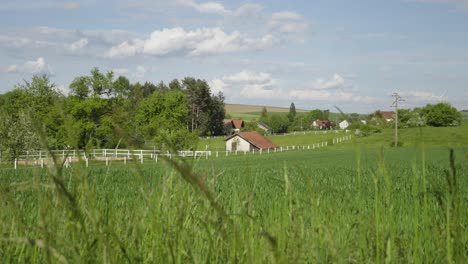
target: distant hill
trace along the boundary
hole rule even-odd
[[[285,112],[289,112],[289,107],[280,107],[266,106],[253,105],[233,104],[226,104],[225,107],[227,113],[261,113],[263,107],[266,107],[268,113],[269,112],[280,112],[278,113]],[[296,112],[307,112],[307,110],[297,109],[296,108]]]

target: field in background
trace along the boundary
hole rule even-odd
[[[74,164],[69,168],[48,170],[22,166],[17,170],[1,168],[0,174],[0,263],[82,262],[95,263],[109,262],[240,263],[429,263],[463,263],[467,261],[468,219],[465,213],[468,209],[468,123],[464,122],[461,127],[400,129],[400,137],[404,144],[401,148],[389,148],[393,134],[391,129],[366,137],[312,151],[300,150],[264,155],[254,154],[221,156],[208,159],[164,160],[143,163],[112,161],[107,168],[104,162],[93,162],[87,169],[83,163]],[[269,137],[272,141],[284,146],[312,143],[333,138],[335,134],[297,134]],[[203,144],[224,148],[223,138],[200,140],[199,149]],[[453,163],[450,162],[448,146],[455,146]]]
[[[463,121],[461,125],[457,127],[434,127],[412,128],[405,128],[399,129],[399,141],[406,147],[413,147],[423,141],[428,147],[451,147],[468,146],[468,121]],[[325,135],[323,131],[307,131],[305,132],[294,132],[286,135],[268,136],[271,141],[281,146],[308,145],[325,141],[329,141],[335,138],[347,135],[353,135],[352,132],[345,133],[341,130],[338,134],[333,131],[328,131]],[[367,137],[355,138],[355,140],[341,143],[333,147],[346,148],[353,148],[356,143],[366,146],[389,147],[394,143],[394,128],[383,129],[381,133],[376,133]],[[204,139],[199,140],[198,149],[203,150],[214,150],[221,151],[225,150],[225,144],[224,137]]]
[[[261,113],[263,107],[266,107],[267,111],[267,112],[271,113],[276,112],[285,113],[289,112],[289,107],[277,107],[267,106],[252,105],[232,104],[226,104],[225,107],[227,113],[249,113],[256,112]],[[296,109],[297,112],[305,112],[309,110],[306,110]]]

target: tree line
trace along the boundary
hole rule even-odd
[[[14,89],[0,96],[0,149],[3,159],[12,159],[18,157],[22,151],[40,149],[45,144],[52,149],[62,149],[71,148],[82,149],[128,147],[141,148],[149,145],[162,149],[170,147],[179,149],[194,147],[199,136],[223,135],[225,113],[223,93],[213,95],[207,81],[188,77],[181,80],[175,79],[167,84],[161,82],[154,84],[150,82],[140,83],[132,83],[124,76],[115,77],[112,71],[102,72],[97,68],[93,68],[88,75],[75,77],[69,86],[70,90],[68,96],[61,93],[48,75],[36,75],[20,84],[16,85]]]

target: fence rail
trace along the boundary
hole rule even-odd
[[[302,145],[284,146],[268,149],[255,149],[247,151],[235,150],[237,151],[209,151],[194,151],[190,150],[186,151],[178,151],[177,153],[163,152],[159,150],[141,150],[119,149],[96,149],[86,152],[83,150],[52,150],[51,152],[59,162],[63,162],[65,167],[70,167],[72,163],[83,159],[88,168],[89,160],[104,161],[108,166],[110,161],[122,161],[125,165],[128,160],[137,160],[143,164],[145,160],[153,160],[157,163],[160,156],[171,158],[175,156],[186,158],[203,158],[207,159],[212,157],[245,155],[249,154],[254,155],[259,155],[298,150],[313,150],[326,147],[330,144],[333,145],[352,139],[352,135],[345,135],[331,140],[307,145]],[[52,162],[52,158],[49,153],[43,150],[38,150],[34,151],[27,151],[13,161],[14,169],[19,165],[34,165],[43,167]]]

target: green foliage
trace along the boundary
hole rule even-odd
[[[295,104],[292,102],[289,109],[288,118],[291,124],[293,122],[296,117],[296,111]]]
[[[435,105],[429,104],[425,107],[420,110],[425,117],[428,125],[433,126],[456,126],[460,125],[462,118],[461,114],[458,110],[447,103],[439,103]]]
[[[0,232],[0,262],[41,263],[47,262],[94,263],[148,262],[245,263],[373,263],[444,262],[463,263],[468,257],[465,246],[468,242],[466,226],[468,221],[463,212],[467,212],[468,182],[465,176],[468,166],[461,157],[465,150],[457,149],[449,160],[447,149],[428,149],[424,152],[410,148],[377,149],[360,147],[353,149],[299,151],[264,154],[251,154],[198,160],[192,164],[191,160],[146,161],[143,165],[113,161],[109,167],[92,161],[87,169],[83,163],[74,163],[70,169],[52,170],[25,168],[13,173],[9,170],[0,170]]]
[[[272,132],[275,133],[284,133],[288,131],[289,123],[290,125],[288,117],[286,115],[276,114],[271,114],[268,120],[268,125],[272,128]]]
[[[182,80],[182,86],[188,98],[188,114],[187,123],[188,121],[190,131],[198,131],[200,135],[224,135],[224,126],[223,119],[225,118],[224,101],[224,97],[221,93],[212,97],[210,88],[206,81],[187,77]]]

